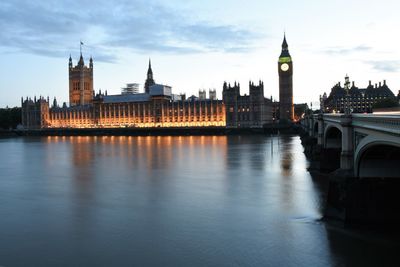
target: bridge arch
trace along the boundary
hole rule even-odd
[[[342,132],[339,127],[333,124],[328,124],[324,130],[323,141],[323,153],[321,153],[320,162],[320,166],[321,170],[330,172],[336,170],[340,168],[341,161],[342,143]]]
[[[355,156],[355,176],[361,178],[400,178],[400,145],[398,142],[394,142],[390,140],[382,140],[376,139],[372,138],[366,138],[358,145]]]
[[[324,132],[324,140],[325,148],[337,148],[337,149],[342,147],[342,131],[341,127],[337,127],[336,125],[328,124]]]

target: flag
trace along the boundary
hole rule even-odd
[[[84,44],[81,40],[80,43],[81,45],[85,45]]]

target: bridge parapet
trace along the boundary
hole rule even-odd
[[[400,116],[391,114],[353,114],[349,115],[341,114],[314,114],[307,117],[309,129],[308,130],[310,136],[318,139],[318,144],[323,148],[328,148],[326,144],[331,144],[332,140],[328,143],[327,138],[328,131],[333,128],[337,128],[340,132],[341,155],[340,166],[341,170],[349,170],[354,169],[354,165],[363,149],[373,143],[389,143],[397,145],[400,144]],[[318,131],[315,130],[317,125]],[[333,140],[336,142],[339,140]]]
[[[357,114],[353,114],[352,125],[355,127],[363,128],[383,132],[385,132],[399,136],[400,136],[400,116],[392,115],[373,115]]]
[[[341,124],[345,118],[347,121],[349,117],[348,115],[340,114],[324,114],[323,117],[324,121],[329,122]]]

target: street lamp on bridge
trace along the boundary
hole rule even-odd
[[[350,81],[348,76],[346,73],[344,86],[345,94],[345,104],[344,109],[345,115],[349,115],[351,114],[350,103]]]

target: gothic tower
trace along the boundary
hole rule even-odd
[[[151,66],[151,62],[149,58],[149,65],[147,74],[147,78],[145,82],[144,89],[145,89],[145,93],[149,93],[150,91],[149,92],[149,87],[155,84],[155,82],[153,78],[153,74]]]
[[[237,127],[238,125],[238,101],[240,97],[240,84],[235,82],[233,87],[225,82],[224,81],[222,94],[223,96],[223,101],[225,105],[226,126],[229,127]]]
[[[292,59],[289,53],[288,46],[285,35],[284,36],[281,54],[278,61],[279,85],[279,101],[280,119],[283,119],[293,121],[294,117],[293,92],[293,84],[292,80],[293,72],[293,64]]]
[[[72,59],[70,55],[69,62],[69,98],[70,106],[86,105],[92,103],[93,97],[94,96],[93,91],[93,61],[90,57],[89,66],[85,66],[83,58],[82,53],[81,53],[79,61],[77,65],[73,68]]]

